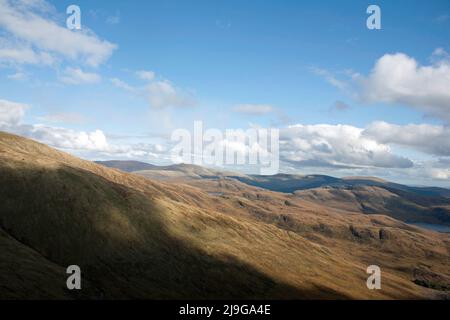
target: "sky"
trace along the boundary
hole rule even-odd
[[[205,127],[219,129],[278,128],[280,132],[280,171],[303,174],[326,174],[335,176],[368,175],[413,185],[450,186],[450,0],[408,1],[229,1],[91,1],[0,0],[0,129],[32,138],[89,160],[130,159],[159,164],[170,164],[171,133],[180,128],[192,130],[194,121],[201,120]],[[381,30],[371,30],[366,27],[367,9],[373,3],[381,9]],[[81,14],[81,30],[68,30],[66,8],[71,5],[79,6]]]

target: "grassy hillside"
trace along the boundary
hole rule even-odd
[[[133,173],[152,179],[169,182],[196,184],[198,179],[221,179],[226,178],[230,181],[235,180],[234,185],[238,185],[238,181],[248,186],[252,186],[283,193],[292,193],[301,199],[318,204],[326,203],[329,207],[368,214],[384,214],[405,222],[416,223],[429,223],[450,226],[450,190],[442,188],[422,187],[412,187],[393,183],[379,179],[366,177],[350,177],[341,179],[322,175],[306,175],[279,174],[272,176],[260,176],[221,172],[192,165],[176,165],[165,167],[155,167],[151,169],[137,171]]]
[[[346,213],[300,200],[294,197],[242,185],[231,184],[225,179],[205,183],[202,187],[157,182],[76,158],[33,141],[0,132],[0,270],[0,298],[191,298],[442,298],[446,291],[442,289],[450,274],[449,242],[446,236],[411,227],[384,216],[367,216],[350,212]],[[77,294],[65,289],[65,268],[72,264],[80,265],[83,277],[83,290]],[[377,263],[383,269],[383,290],[371,291],[366,288],[366,266]],[[438,290],[428,288],[414,278],[415,273],[421,275],[421,279],[439,279],[439,284],[428,284]]]

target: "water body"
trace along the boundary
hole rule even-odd
[[[445,226],[436,224],[422,223],[409,223],[412,225],[431,230],[443,233],[449,233],[450,235],[450,226]]]

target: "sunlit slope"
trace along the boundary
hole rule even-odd
[[[443,291],[426,289],[413,283],[410,271],[405,265],[439,273],[446,279],[449,265],[448,241],[437,234],[408,229],[395,220],[375,217],[373,222],[364,216],[348,214],[346,218],[333,218],[334,212],[321,212],[322,208],[294,202],[290,206],[288,218],[279,220],[277,193],[267,193],[266,217],[258,217],[250,207],[254,202],[237,194],[220,199],[198,188],[185,185],[174,185],[157,182],[84,161],[30,140],[0,132],[0,226],[1,230],[0,245],[9,253],[0,255],[0,274],[11,276],[0,276],[0,298],[75,298],[80,297],[101,298],[424,298],[439,298]],[[65,290],[65,268],[72,264],[80,265],[86,289],[77,294]],[[366,288],[366,267],[376,261],[383,268],[383,290],[371,291]],[[391,237],[367,240],[365,230],[379,231],[381,223]],[[323,228],[315,230],[316,217],[323,220]],[[15,264],[29,267],[14,268]]]
[[[216,171],[193,165],[186,165],[183,164],[165,167],[154,166],[150,169],[134,171],[134,173],[150,179],[174,183],[178,182],[201,186],[208,179],[233,181],[233,185],[240,185],[237,181],[249,186],[257,187],[276,192],[293,193],[301,199],[318,204],[326,203],[329,207],[368,214],[383,214],[408,223],[432,223],[450,226],[450,190],[442,188],[426,187],[414,187],[393,183],[376,178],[366,177],[350,177],[341,179],[322,175],[309,175],[279,174],[272,176],[258,176]],[[114,161],[101,164],[121,168],[128,162]],[[141,168],[147,164],[139,163]]]

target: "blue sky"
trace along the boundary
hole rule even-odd
[[[79,133],[101,131],[108,145],[115,145],[164,144],[164,138],[177,128],[192,128],[193,120],[203,120],[206,126],[216,128],[247,128],[252,125],[279,127],[291,148],[281,156],[291,164],[281,169],[306,173],[317,172],[335,175],[370,174],[412,184],[449,185],[450,171],[447,163],[450,152],[448,121],[450,94],[444,91],[449,82],[450,20],[450,0],[422,1],[168,1],[86,1],[0,0],[0,99],[3,103],[3,129],[32,137],[86,158],[129,158],[158,163],[158,152],[145,153],[106,152],[103,142],[96,146],[57,140],[51,130],[58,127],[69,131],[68,141]],[[80,6],[82,30],[69,32],[82,34],[83,38],[76,38],[65,31],[66,9],[71,3]],[[371,3],[381,7],[382,30],[368,30],[366,9]],[[326,155],[326,165],[308,167],[303,160],[320,160],[321,154],[315,148],[317,141],[330,147],[332,156]],[[349,149],[342,148],[349,136],[337,125],[345,125],[357,135]],[[13,122],[11,102],[25,107],[19,120]],[[34,30],[33,26],[54,31],[61,43],[52,43],[46,30]],[[298,140],[289,128],[295,125],[302,127],[294,134],[304,134]],[[241,105],[251,105],[254,112],[239,112]],[[438,145],[424,148],[423,141],[439,141]],[[45,134],[24,125],[46,127]],[[62,42],[79,41],[79,46],[63,46]],[[411,160],[411,165],[399,164],[399,158]],[[270,112],[255,112],[260,108],[270,106]],[[362,151],[361,157],[344,153]],[[412,60],[418,65],[408,70]],[[342,136],[326,136],[328,131]],[[365,146],[374,142],[375,150]],[[436,84],[422,87],[421,82]],[[349,169],[337,170],[343,164]],[[22,30],[18,22],[25,21]],[[398,81],[390,80],[402,74]],[[380,121],[390,126],[380,126]],[[31,21],[27,30],[27,18]],[[387,137],[384,130],[392,133]]]

